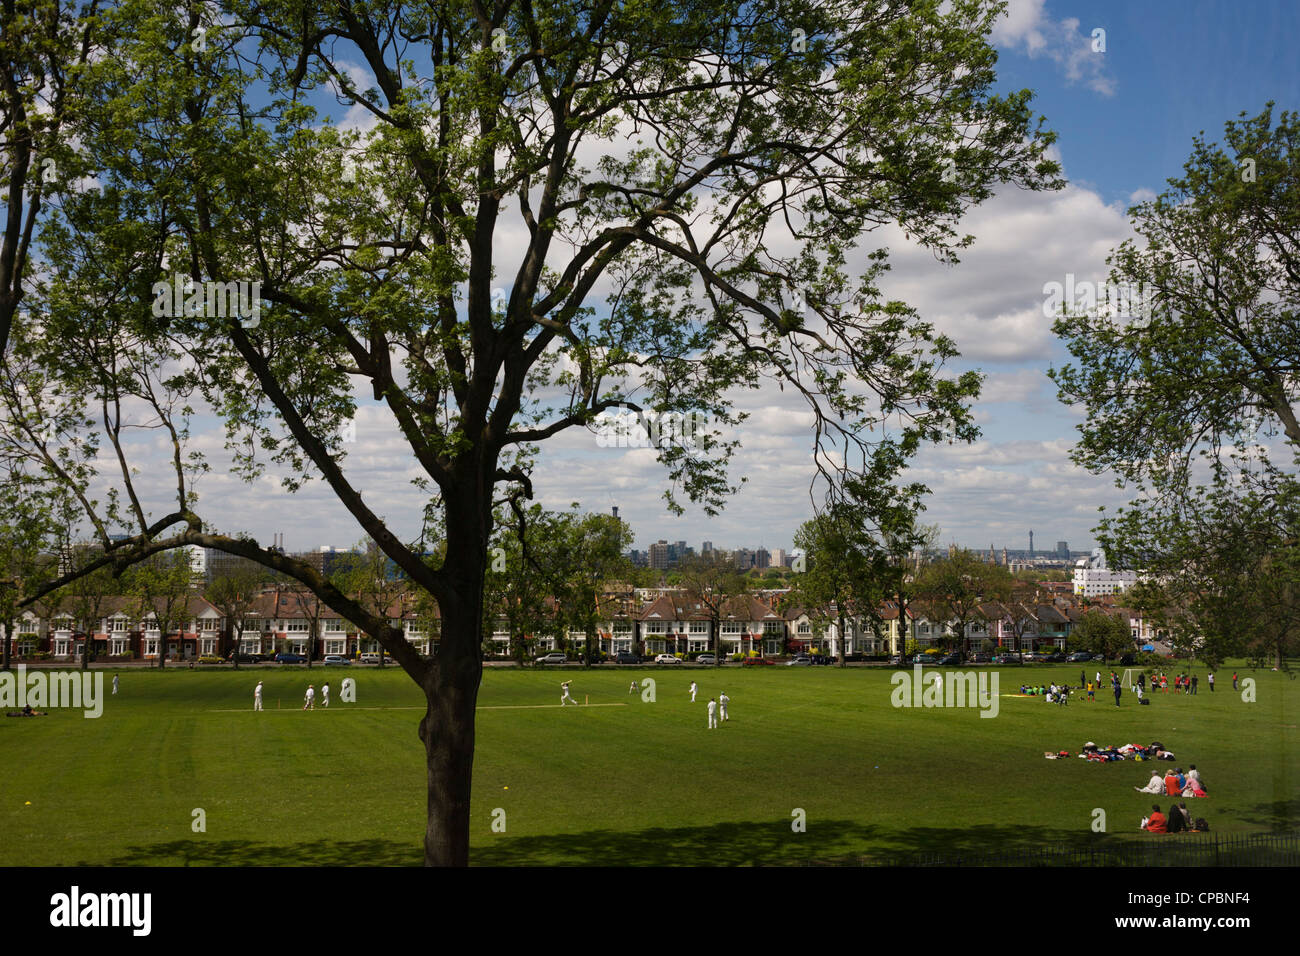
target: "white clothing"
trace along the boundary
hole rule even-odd
[[[254,711],[259,711],[263,710],[262,695],[262,682],[259,682],[255,689]]]
[[[1163,794],[1165,789],[1163,779],[1158,773],[1153,773],[1152,777],[1145,788],[1134,787],[1140,792],[1156,794]]]
[[[329,704],[329,688],[328,683],[322,687],[323,705],[324,707],[328,708]]]
[[[571,702],[577,704],[576,700],[571,697],[569,691],[569,684],[566,682],[561,685],[563,693],[561,701],[562,707],[566,702]]]
[[[727,713],[727,706],[730,700],[724,693],[718,700],[721,720],[725,720],[729,719]]]
[[[711,699],[708,704],[708,729],[714,729],[718,726],[717,715],[717,702]]]
[[[305,699],[304,709],[314,709],[314,700],[315,692],[313,688],[309,687],[306,692]]]
[[[119,678],[116,674],[113,679],[112,686],[112,694],[116,695],[118,693],[119,685]]]
[[[690,686],[689,690],[691,697],[691,702],[695,702],[697,691],[697,684],[693,681]]]

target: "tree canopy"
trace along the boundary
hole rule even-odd
[[[123,0],[67,27],[92,45],[68,90],[73,98],[38,230],[46,268],[23,297],[3,360],[11,387],[0,390],[0,451],[78,505],[81,524],[117,565],[190,543],[243,555],[294,578],[383,644],[427,695],[421,727],[430,780],[426,861],[465,864],[488,548],[498,507],[530,498],[539,445],[621,406],[646,414],[703,416],[704,428],[657,444],[671,509],[688,500],[714,513],[734,486],[727,467],[739,438],[736,393],[772,381],[802,397],[813,415],[812,470],[833,492],[857,476],[888,486],[924,442],[975,437],[970,408],[980,376],[947,374],[955,346],[912,308],[879,292],[889,250],[871,244],[870,232],[889,223],[948,263],[972,240],[958,230],[963,212],[1005,184],[1037,189],[1061,185],[1028,91],[993,94],[995,53],[986,39],[1002,5],[979,0],[858,6],[820,2],[449,2],[434,4],[231,0],[179,8],[149,0]],[[229,470],[251,481],[270,476],[292,492],[318,478],[412,586],[437,602],[442,629],[436,657],[423,658],[386,619],[303,563],[249,538],[212,533],[196,485],[213,457],[189,433],[200,408],[224,422]],[[358,406],[373,403],[407,448],[429,522],[417,531],[385,519],[346,458]],[[158,448],[167,452],[169,489],[158,483]],[[430,561],[429,526],[442,538]]]

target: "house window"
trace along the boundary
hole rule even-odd
[[[344,630],[343,623],[340,619],[332,619],[330,620],[326,620],[323,624],[323,629],[326,633],[341,632]]]
[[[798,624],[797,631],[800,635],[811,635],[811,624],[805,621]]]
[[[302,655],[306,653],[307,640],[299,638],[289,639],[287,643],[291,653]]]
[[[214,618],[201,619],[201,630],[207,632],[216,631],[218,628],[218,620]]]
[[[240,645],[240,649],[242,653],[251,654],[261,653],[261,638],[241,638]]]
[[[623,621],[616,621],[613,625],[613,634],[616,636],[630,636],[632,632],[632,627],[631,622]]]
[[[770,621],[764,622],[763,631],[766,636],[779,636],[783,630],[783,625],[779,622]]]
[[[654,621],[652,622],[648,622],[646,626],[647,633],[652,634],[662,634],[666,633],[666,622],[660,621]]]
[[[200,639],[199,643],[200,647],[200,655],[209,656],[215,655],[216,651],[216,642],[214,638],[209,638],[205,637]]]
[[[690,640],[688,643],[688,652],[695,653],[707,651],[709,643],[707,640]]]
[[[65,657],[69,655],[69,640],[66,638],[57,638],[54,642],[54,656]]]
[[[781,651],[781,641],[778,639],[765,639],[763,643],[764,653],[768,655],[778,655]]]
[[[346,647],[346,639],[328,639],[324,641],[325,649],[325,653],[331,655],[341,655],[345,653]]]
[[[114,618],[111,623],[112,631],[117,632],[126,632],[128,629],[127,624],[128,622],[124,619],[118,618]]]
[[[703,621],[689,622],[689,633],[693,635],[702,635],[708,633],[709,622]]]
[[[304,633],[308,631],[308,622],[301,620],[291,620],[286,623],[285,631],[292,633]]]
[[[111,648],[109,653],[113,656],[121,656],[127,654],[128,644],[127,639],[113,637],[110,642]]]
[[[143,639],[143,653],[145,657],[156,657],[158,653],[159,639],[154,637],[148,637]]]
[[[721,631],[723,635],[739,635],[742,630],[742,626],[740,622],[733,622],[730,621],[721,623]]]

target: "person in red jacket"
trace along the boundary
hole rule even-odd
[[[1179,787],[1177,775],[1172,770],[1165,775],[1165,783],[1166,795],[1174,794],[1175,795],[1181,795],[1181,788]]]
[[[1152,812],[1145,822],[1143,828],[1150,832],[1157,833],[1167,833],[1167,819],[1161,812],[1158,804],[1153,806]]]

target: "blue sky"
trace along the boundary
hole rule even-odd
[[[1066,358],[1042,311],[1044,282],[1063,281],[1066,274],[1105,281],[1105,254],[1130,235],[1125,211],[1132,202],[1164,190],[1166,178],[1179,173],[1198,130],[1217,141],[1225,122],[1243,111],[1255,116],[1272,99],[1276,110],[1300,108],[1300,77],[1294,45],[1300,33],[1300,5],[1291,0],[1066,3],[1049,0],[1013,0],[992,38],[999,51],[999,89],[1034,89],[1034,106],[1059,136],[1056,151],[1070,185],[1059,193],[1002,192],[970,214],[964,226],[978,238],[957,268],[943,268],[888,227],[873,235],[871,245],[889,245],[892,269],[882,291],[906,301],[955,339],[964,356],[959,368],[979,368],[989,377],[975,413],[985,435],[975,446],[940,447],[921,456],[913,471],[934,490],[925,518],[941,527],[944,540],[979,548],[1024,548],[1031,528],[1039,548],[1067,539],[1073,549],[1090,548],[1099,505],[1114,506],[1126,499],[1107,476],[1089,476],[1067,460],[1080,414],[1059,404],[1045,370]],[[596,449],[590,433],[565,434],[547,442],[534,477],[541,503],[558,509],[576,501],[591,511],[617,504],[636,532],[638,548],[660,538],[698,545],[790,547],[796,527],[811,515],[809,417],[791,397],[768,390],[740,397],[751,414],[732,473],[749,481],[718,518],[708,519],[695,509],[676,519],[663,507],[664,476],[647,451]],[[354,543],[361,532],[327,491],[315,482],[290,502],[269,478],[252,491],[221,473],[203,478],[201,512],[222,530],[247,529],[260,539],[282,530],[291,550]],[[403,537],[418,534],[420,501],[408,484],[411,461],[382,409],[362,406],[347,467],[375,511],[388,517]],[[197,441],[216,463],[224,460],[215,428]],[[1093,29],[1105,30],[1105,52],[1093,53]]]

